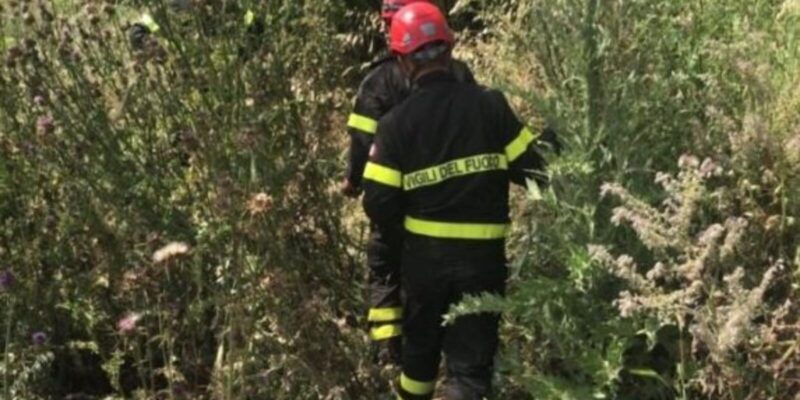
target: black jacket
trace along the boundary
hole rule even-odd
[[[380,225],[394,224],[403,221],[407,230],[418,235],[454,239],[503,239],[509,223],[509,181],[524,185],[526,178],[541,178],[545,163],[539,152],[538,137],[518,121],[502,93],[484,88],[473,83],[459,83],[451,73],[438,72],[423,77],[417,81],[418,88],[401,104],[380,120],[377,137],[364,173],[365,183],[364,209],[371,220]]]
[[[378,120],[405,99],[411,91],[410,87],[394,57],[386,56],[373,63],[370,71],[360,85],[354,108],[348,120],[348,132],[351,137],[346,177],[353,186],[360,187],[362,175],[377,128]],[[474,77],[464,62],[454,61],[451,70],[457,81],[475,83]]]

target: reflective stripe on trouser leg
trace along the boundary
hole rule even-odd
[[[436,380],[425,381],[417,380],[410,377],[404,373],[402,373],[399,380],[399,398],[406,400],[429,399],[432,397],[435,388]]]
[[[370,338],[375,341],[385,340],[402,335],[402,327],[398,324],[387,324],[383,325],[380,325],[370,328]]]
[[[373,340],[385,340],[400,336],[402,332],[401,321],[404,315],[400,293],[401,289],[400,274],[400,258],[404,231],[402,226],[382,227],[371,225],[369,240],[367,248],[367,261],[369,269],[369,313],[367,317],[371,327],[370,336]],[[384,326],[395,326],[395,328],[388,328]]]
[[[368,321],[373,322],[386,322],[397,321],[401,320],[403,315],[403,311],[401,307],[388,307],[386,308],[370,308],[368,315]]]

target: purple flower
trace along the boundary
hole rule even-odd
[[[45,344],[47,340],[47,336],[44,332],[40,331],[38,331],[33,333],[31,337],[34,344],[35,345],[40,346]]]
[[[127,335],[134,333],[137,327],[137,323],[141,317],[141,314],[135,313],[129,313],[123,318],[117,322],[117,328],[120,334]]]
[[[36,125],[39,132],[46,134],[52,133],[55,127],[53,118],[49,115],[44,116],[40,116],[37,120]]]
[[[7,270],[0,273],[0,291],[7,291],[11,289],[16,284],[16,279],[12,272]]]

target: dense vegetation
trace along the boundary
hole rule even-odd
[[[0,3],[0,206],[1,398],[18,399],[78,398],[377,399],[386,396],[392,371],[371,366],[364,317],[363,217],[358,206],[337,194],[345,146],[344,122],[366,62],[381,50],[376,1],[272,0],[191,0],[192,12],[176,11],[167,0],[6,0]],[[509,296],[473,298],[453,309],[449,317],[485,310],[504,311],[497,399],[793,399],[800,390],[800,227],[800,1],[723,0],[463,0],[446,2],[459,35],[458,56],[470,63],[480,81],[508,92],[519,114],[535,126],[555,125],[568,149],[551,163],[552,187],[516,192]],[[126,28],[147,9],[163,28],[140,51],[130,48]],[[257,31],[241,23],[250,8],[261,22]]]

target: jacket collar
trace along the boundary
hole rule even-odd
[[[419,87],[423,87],[428,86],[435,83],[442,82],[450,82],[455,81],[455,77],[453,75],[450,71],[436,71],[427,74],[419,78],[415,82],[415,86]]]

